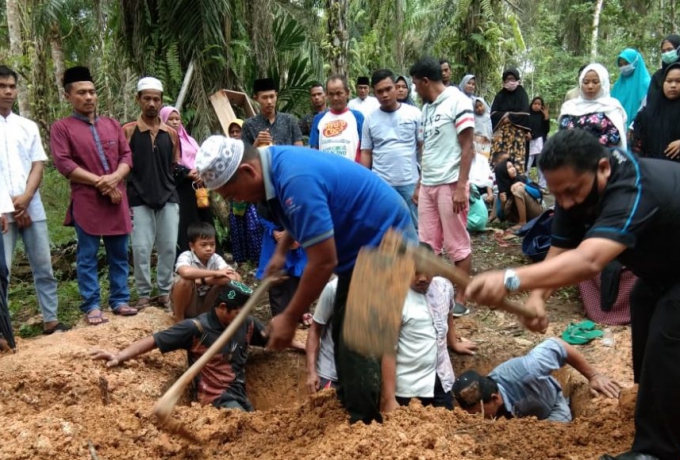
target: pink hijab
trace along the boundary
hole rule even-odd
[[[199,148],[198,144],[188,133],[181,123],[177,129],[181,146],[181,157],[180,164],[190,169],[195,169],[195,161],[197,152]],[[166,123],[170,115],[174,112],[180,113],[177,109],[171,106],[164,106],[160,112],[160,117],[163,122]]]

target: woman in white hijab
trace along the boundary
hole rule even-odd
[[[587,65],[580,75],[579,80],[580,96],[565,102],[562,106],[558,122],[560,129],[567,129],[582,128],[597,137],[601,144],[607,147],[618,147],[627,150],[626,133],[626,113],[620,102],[614,98],[610,97],[610,83],[608,71],[600,64],[595,63]]]

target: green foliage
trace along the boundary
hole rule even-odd
[[[52,247],[62,247],[67,244],[75,241],[75,232],[73,227],[67,227],[63,225],[64,220],[70,201],[70,185],[68,180],[64,177],[52,166],[46,167],[40,190],[42,201],[46,211],[48,227],[50,230],[50,238]]]

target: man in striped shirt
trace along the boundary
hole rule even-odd
[[[443,249],[451,261],[459,268],[469,274],[471,266],[471,241],[466,229],[469,204],[469,171],[475,154],[473,146],[474,116],[471,100],[455,87],[446,87],[443,82],[441,66],[435,58],[426,57],[415,63],[410,72],[418,94],[425,103],[422,110],[422,137],[424,144],[419,185],[414,192],[413,199],[418,205],[419,239],[433,247],[435,253],[441,254]],[[459,291],[456,295],[456,307],[453,315],[460,316],[469,312],[464,305],[463,293]]]

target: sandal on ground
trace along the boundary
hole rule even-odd
[[[301,320],[301,324],[305,327],[311,327],[313,319],[313,317],[311,313],[306,313],[302,315]]]
[[[454,308],[451,314],[455,317],[460,317],[469,314],[470,312],[469,308],[467,308],[464,304],[457,302],[454,303]]]
[[[105,319],[103,312],[99,311],[100,312],[96,313],[91,312],[87,314],[86,314],[85,318],[88,324],[94,326],[104,324],[109,322],[109,321],[106,317]]]
[[[55,326],[49,329],[47,329],[43,330],[42,334],[45,335],[50,335],[56,332],[65,332],[70,330],[70,327],[60,322],[58,322]]]
[[[162,307],[167,310],[169,308],[170,304],[170,300],[169,295],[162,295],[158,297],[156,301]]]
[[[141,297],[135,302],[136,303],[132,306],[138,310],[136,311],[140,311],[150,305],[150,299],[147,297]]]
[[[128,305],[121,305],[112,310],[115,315],[126,316],[133,316],[137,314],[138,310],[135,308],[131,307]]]
[[[586,344],[596,338],[602,337],[605,333],[601,330],[596,328],[596,324],[590,320],[586,320],[575,324],[571,323],[562,334],[562,339],[572,345],[581,345]]]

